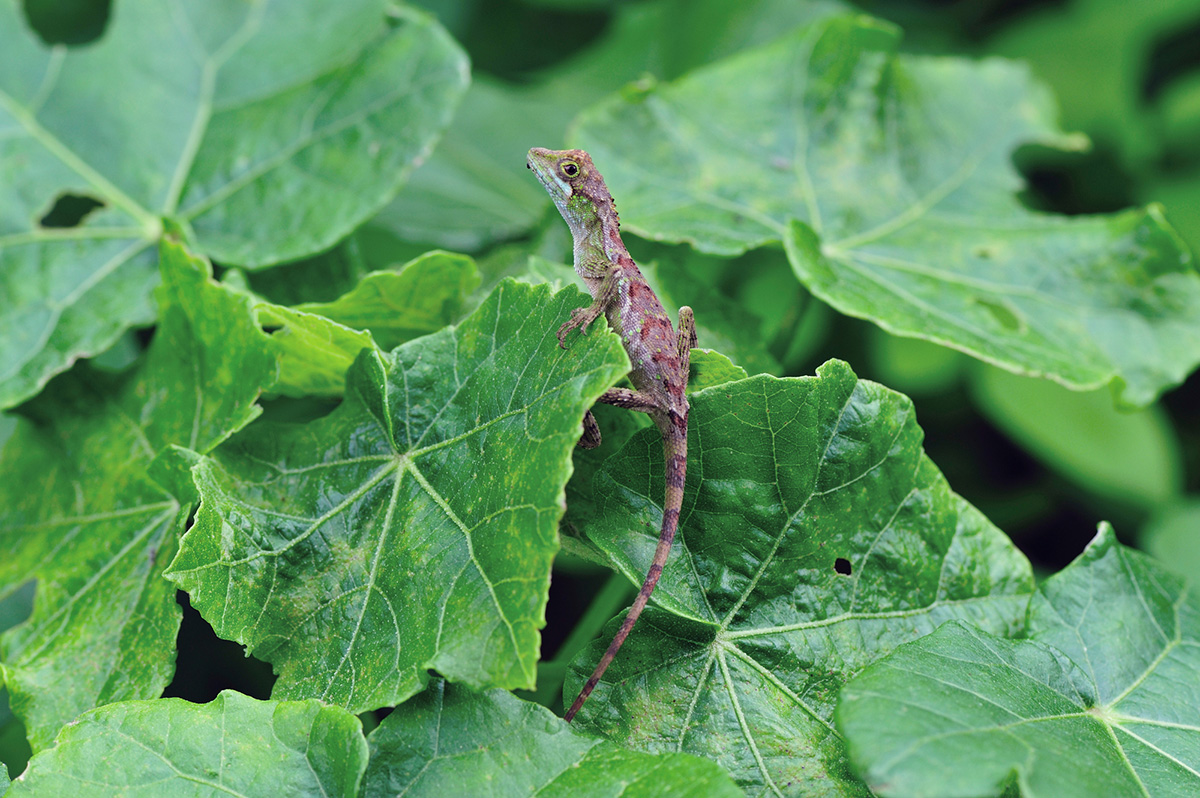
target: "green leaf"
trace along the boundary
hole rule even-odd
[[[1156,206],[1109,216],[1070,218],[1029,212],[1016,199],[1022,183],[1009,160],[1014,149],[1025,144],[1078,145],[1054,128],[1052,100],[1021,66],[1003,62],[895,55],[895,31],[864,17],[847,17],[819,23],[769,46],[746,52],[672,83],[614,97],[579,116],[573,142],[590,151],[618,202],[628,229],[655,240],[690,243],[703,252],[730,255],[782,240],[795,272],[812,292],[844,313],[872,320],[890,332],[935,341],[1020,373],[1046,375],[1079,390],[1116,382],[1130,404],[1146,404],[1165,388],[1181,381],[1200,359],[1200,275]]]
[[[530,145],[558,147],[572,115],[582,107],[648,72],[672,77],[709,60],[777,37],[781,32],[845,7],[829,0],[800,3],[789,0],[743,0],[733,5],[725,0],[676,0],[618,6],[611,28],[587,51],[556,66],[528,86],[513,86],[476,74],[452,125],[428,161],[415,172],[405,189],[372,220],[409,241],[474,252],[490,243],[515,237],[534,228],[550,204],[543,189],[521,169]],[[689,25],[677,24],[686,15]]]
[[[1019,630],[1033,584],[1028,563],[1003,534],[950,488],[921,448],[922,435],[908,398],[856,377],[843,362],[829,361],[812,378],[782,379],[760,376],[704,390],[691,396],[687,487],[674,548],[649,607],[579,717],[586,727],[637,750],[682,750],[718,760],[749,792],[790,795],[864,795],[864,787],[850,775],[832,718],[837,691],[849,676],[903,642],[931,631],[947,619],[966,618],[1003,635]],[[600,513],[583,531],[640,585],[657,544],[664,488],[662,449],[656,430],[640,432],[606,462],[592,483]],[[575,694],[608,643],[607,635],[573,663],[565,694]]]
[[[958,352],[918,339],[893,336],[877,328],[870,328],[867,337],[868,354],[872,371],[884,383],[909,395],[934,395],[949,392],[961,379],[966,359]],[[1110,399],[1107,406],[1111,409],[1112,403]]]
[[[546,81],[538,91],[573,109],[597,100],[624,85],[648,75],[673,79],[703,64],[770,41],[815,20],[845,12],[847,4],[838,0],[811,0],[801,3],[790,0],[745,0],[734,4],[725,0],[657,0],[653,2],[618,5],[614,20],[595,45],[570,60],[556,65],[546,73]]]
[[[151,321],[150,290],[156,279],[153,249],[165,226],[179,226],[203,253],[233,265],[257,267],[301,257],[333,245],[391,198],[443,129],[467,82],[465,57],[439,25],[411,11],[386,12],[385,0],[353,0],[330,6],[320,0],[229,5],[196,0],[167,4],[147,0],[122,0],[103,39],[85,49],[46,49],[26,27],[17,2],[0,5],[0,213],[0,407],[28,397],[77,358],[103,352],[127,326]],[[38,223],[64,192],[93,200],[100,205],[76,226],[51,228]]]
[[[1020,377],[985,366],[973,372],[972,391],[980,412],[1033,456],[1068,479],[1099,496],[1114,499],[1148,511],[1176,497],[1183,487],[1183,466],[1177,440],[1166,412],[1158,405],[1135,412],[1117,411],[1107,390],[1083,394],[1067,390],[1048,381]]]
[[[272,390],[289,397],[338,397],[344,392],[346,372],[363,349],[375,349],[376,345],[369,332],[350,328],[323,316],[267,303],[256,305],[255,310],[260,323],[271,332],[270,345],[279,362],[279,377]]]
[[[390,350],[414,338],[437,331],[457,320],[467,297],[479,283],[480,279],[473,260],[468,256],[433,250],[394,271],[378,271],[365,275],[353,290],[331,302],[300,304],[298,310],[323,316],[353,329],[369,331],[381,349]]]
[[[169,573],[219,635],[239,642],[276,667],[276,697],[319,697],[357,712],[400,703],[423,688],[430,668],[476,687],[532,687],[562,498],[583,413],[629,366],[616,336],[597,331],[560,350],[553,333],[583,297],[575,288],[557,293],[507,280],[463,324],[408,343],[387,355],[366,349],[350,369],[344,403],[325,418],[303,425],[255,424],[194,470],[203,503]]]
[[[690,372],[687,389],[690,394],[709,387],[747,378],[747,372],[723,354],[707,349],[693,349],[690,355]]]
[[[1200,154],[1200,71],[1193,70],[1177,77],[1164,88],[1159,104],[1158,120],[1162,128],[1161,136],[1165,147],[1174,154],[1178,153],[1193,156]],[[1175,176],[1181,171],[1174,162],[1167,162],[1165,170]],[[1191,171],[1195,171],[1197,165],[1192,161]]]
[[[0,637],[1,670],[15,711],[25,722],[34,751],[47,746],[61,725],[93,706],[122,700],[157,697],[170,680],[174,667],[174,642],[180,619],[174,587],[160,577],[191,509],[192,490],[181,496],[180,482],[172,476],[173,444],[205,452],[257,415],[256,396],[273,379],[275,366],[245,298],[210,281],[207,263],[189,256],[177,243],[163,243],[162,319],[145,360],[133,373],[117,377],[81,367],[57,379],[42,396],[22,409],[26,414],[0,455],[0,600],[34,579],[38,580],[33,615]],[[29,490],[30,474],[39,474],[41,489]]]
[[[368,272],[348,293],[327,303],[303,303],[294,309],[266,303],[255,306],[261,323],[272,330],[271,347],[279,359],[280,375],[275,390],[286,396],[340,396],[345,388],[345,374],[361,349],[379,347],[389,350],[411,339],[439,330],[458,318],[466,301],[480,280],[473,261],[470,257],[443,252],[430,252],[401,267],[399,271]]]
[[[1200,251],[1200,179],[1200,166],[1190,170],[1176,169],[1153,180],[1147,181],[1142,187],[1142,195],[1163,203],[1170,222],[1175,226],[1194,254]]]
[[[365,275],[373,271],[390,269],[397,264],[401,264],[422,253],[424,249],[412,254],[389,251],[381,257],[374,244],[380,237],[391,238],[390,234],[372,229],[368,223],[350,235],[333,248],[312,257],[276,266],[269,269],[241,273],[254,293],[274,303],[291,306],[307,302],[332,301],[352,290]],[[230,281],[233,271],[225,274],[225,281]],[[406,250],[412,245],[400,245]]]
[[[228,690],[208,704],[194,704],[178,699],[124,702],[91,711],[60,732],[55,747],[33,757],[25,774],[12,786],[9,796],[108,798],[115,796],[237,796],[269,798],[300,796],[356,798],[369,753],[358,719],[346,711],[313,700],[290,702],[258,701]]]
[[[1122,547],[1106,524],[1098,536],[1071,566],[1044,582],[1030,603],[1028,641],[1005,641],[962,623],[950,623],[866,669],[845,687],[837,711],[838,726],[847,736],[853,761],[880,796],[999,796],[1015,783],[1024,797],[1169,796],[1196,794],[1200,783],[1200,603],[1185,582],[1140,553]]]
[[[682,753],[653,755],[630,751],[594,737],[586,736],[543,707],[520,700],[501,689],[479,694],[438,680],[420,695],[391,713],[370,736],[371,758],[364,782],[363,798],[403,795],[415,798],[448,796],[570,798],[577,796],[731,798],[742,794],[725,773],[712,762]]]

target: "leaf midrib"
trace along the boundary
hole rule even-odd
[[[0,107],[9,113],[27,132],[62,163],[86,181],[114,206],[119,207],[139,223],[142,236],[152,241],[162,234],[161,224],[156,216],[145,209],[92,167],[44,127],[8,93],[0,90]]]

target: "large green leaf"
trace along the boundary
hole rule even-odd
[[[363,350],[347,376],[346,399],[332,414],[306,425],[255,424],[194,470],[203,503],[169,573],[221,636],[243,643],[257,656],[272,662],[279,674],[276,697],[318,697],[357,711],[396,704],[418,692],[428,680],[427,668],[478,687],[533,687],[541,626],[571,455],[586,408],[629,367],[616,335],[597,330],[562,351],[553,333],[583,297],[575,288],[552,295],[548,288],[505,281],[464,324],[412,341],[388,355]]]
[[[1027,641],[1004,641],[963,623],[949,623],[932,635],[898,649],[846,685],[837,709],[837,725],[847,736],[853,760],[876,792],[886,796],[999,796],[1015,783],[1025,797],[1178,796],[1200,793],[1200,601],[1186,583],[1145,556],[1121,546],[1107,525],[1073,565],[1043,583],[1031,603]]]
[[[258,701],[228,690],[209,703],[197,705],[177,699],[124,702],[91,711],[59,733],[55,747],[33,757],[25,774],[14,784],[9,795],[48,798],[111,798],[116,795],[138,798],[227,796],[262,797],[356,798],[369,753],[359,720],[344,710],[314,700],[291,702]]]
[[[616,96],[579,116],[573,142],[589,150],[621,206],[623,220],[633,232],[659,240],[688,242],[704,252],[732,255],[782,239],[797,276],[818,296],[846,314],[870,319],[891,332],[937,341],[1018,372],[1049,375],[1072,388],[1093,388],[1115,381],[1129,403],[1142,404],[1183,379],[1200,359],[1200,275],[1157,208],[1081,219],[1039,214],[1024,209],[1015,196],[1022,183],[1009,161],[1013,150],[1026,142],[1065,146],[1077,143],[1056,130],[1051,98],[1018,64],[894,55],[895,31],[858,16],[819,22],[772,45],[733,57],[674,83]]]
[[[385,13],[385,0],[226,3],[119,0],[105,37],[92,47],[46,49],[26,27],[17,2],[0,3],[0,362],[0,407],[17,403],[79,357],[100,353],[128,325],[151,321],[150,289],[156,279],[153,250],[166,218],[186,231],[200,252],[230,263],[254,268],[303,256],[332,245],[389,200],[444,127],[467,81],[465,56],[435,22],[409,11]],[[78,226],[50,229],[37,222],[65,191],[102,204]]]
[[[363,798],[381,798],[402,795],[412,798],[459,796],[510,798],[573,798],[577,796],[624,798],[711,798],[730,798],[743,794],[715,763],[685,754],[649,754],[622,749],[609,742],[582,734],[540,705],[525,702],[500,689],[481,694],[437,680],[426,692],[393,711],[370,736],[371,759],[364,781]]]
[[[945,620],[964,617],[1002,635],[1019,629],[1033,585],[1028,563],[1003,534],[949,487],[921,448],[922,434],[908,399],[877,384],[858,380],[844,363],[830,361],[813,378],[781,379],[761,376],[714,387],[692,395],[687,484],[676,543],[649,608],[579,717],[586,726],[629,748],[686,751],[718,760],[753,795],[863,795],[866,790],[848,772],[843,745],[831,722],[837,691],[849,676],[903,642],[930,632]],[[601,511],[583,532],[639,584],[654,553],[664,495],[662,448],[655,430],[639,432],[595,476],[593,501]],[[604,638],[573,663],[566,693],[577,690],[608,642]]]
[[[34,578],[38,582],[32,616],[0,636],[0,669],[10,693],[13,710],[25,722],[34,751],[47,746],[62,724],[98,704],[159,696],[174,671],[174,641],[180,618],[174,587],[161,577],[193,502],[191,485],[179,478],[174,445],[205,452],[257,415],[256,396],[274,380],[275,363],[254,320],[249,299],[210,281],[206,262],[190,258],[177,243],[163,244],[162,319],[145,361],[134,372],[117,377],[81,367],[57,379],[38,400],[25,406],[26,414],[0,454],[0,600]]]

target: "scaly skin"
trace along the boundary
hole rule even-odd
[[[594,301],[586,308],[576,309],[558,331],[559,346],[574,328],[583,331],[602,314],[621,339],[633,367],[629,377],[636,390],[612,388],[599,401],[647,413],[660,431],[664,445],[666,487],[662,525],[657,549],[644,582],[621,627],[564,719],[571,721],[599,681],[637,621],[652,594],[669,555],[678,524],[686,476],[688,403],[685,394],[689,368],[689,349],[696,344],[692,309],[681,307],[677,335],[660,302],[629,255],[620,237],[618,215],[603,179],[586,152],[579,150],[553,151],[536,147],[529,151],[527,163],[549,193],[574,235],[574,269],[583,279]],[[600,434],[590,410],[585,417],[581,447],[599,446]]]

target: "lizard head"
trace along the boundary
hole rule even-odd
[[[527,167],[532,170],[549,194],[573,232],[581,230],[590,222],[598,218],[599,205],[606,204],[611,205],[611,199],[603,180],[587,152],[578,149],[557,151],[541,148],[531,148],[527,158]]]

